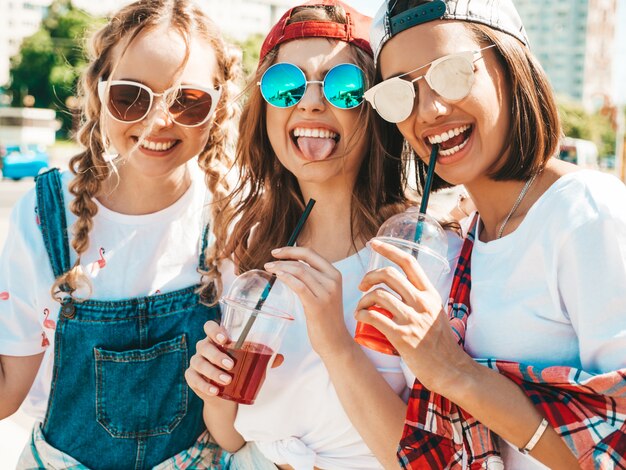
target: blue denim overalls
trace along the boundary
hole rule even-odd
[[[219,308],[201,305],[196,285],[173,292],[125,300],[76,302],[69,300],[62,305],[55,334],[55,351],[51,391],[42,430],[47,442],[92,469],[148,469],[193,445],[205,428],[202,401],[186,384],[184,373],[198,341],[204,338],[203,325],[208,320],[219,320]],[[38,176],[36,186],[38,211],[44,241],[55,277],[70,269],[69,245],[61,179],[57,169]],[[205,229],[202,245],[206,247],[208,230]],[[200,266],[205,264],[201,249]]]

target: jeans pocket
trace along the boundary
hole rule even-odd
[[[147,349],[140,349],[118,352],[94,347],[96,382],[96,419],[114,438],[134,438],[147,437],[171,433],[187,413],[188,391],[184,377],[184,373],[188,363],[187,339],[184,334],[173,339],[161,342]]]

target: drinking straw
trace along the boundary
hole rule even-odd
[[[438,144],[433,144],[428,166],[426,179],[419,211],[420,214],[426,214],[430,194],[434,175],[434,171],[438,154],[439,147]],[[423,229],[421,221],[416,228],[414,239],[415,243],[419,244],[421,240]]]
[[[258,315],[259,310],[261,309],[267,299],[272,288],[276,280],[276,276],[272,275],[260,297],[252,313],[240,335],[235,345],[235,349],[240,349],[244,342]],[[298,222],[287,243],[287,246],[294,246],[301,231],[316,201],[310,198]]]

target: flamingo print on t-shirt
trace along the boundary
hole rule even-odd
[[[52,320],[48,318],[50,313],[49,309],[45,307],[44,312],[45,317],[43,324],[45,328],[54,330],[56,327],[56,323]]]
[[[99,252],[99,259],[92,263],[91,264],[90,271],[91,275],[95,277],[101,269],[105,268],[106,266],[106,259],[104,258],[104,254],[106,253],[105,249],[102,247],[100,247]]]

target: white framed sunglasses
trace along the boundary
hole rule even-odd
[[[364,95],[365,100],[369,102],[382,118],[389,122],[398,123],[407,119],[412,113],[416,96],[414,83],[423,78],[433,91],[446,100],[452,102],[459,101],[468,95],[475,80],[474,69],[474,61],[477,60],[476,55],[485,50],[496,46],[493,44],[475,51],[465,51],[444,56],[428,64],[419,67],[413,70],[385,80],[366,91]],[[427,67],[430,67],[426,73],[411,80],[406,80],[401,78]]]
[[[134,123],[142,120],[149,114],[156,98],[164,97],[166,103],[170,103],[167,109],[168,114],[175,123],[184,127],[197,127],[206,123],[214,112],[221,95],[221,89],[208,88],[195,85],[185,85],[178,87],[173,87],[161,93],[156,93],[147,86],[138,82],[127,80],[101,80],[98,84],[98,94],[100,101],[108,113],[114,120],[124,123]]]

